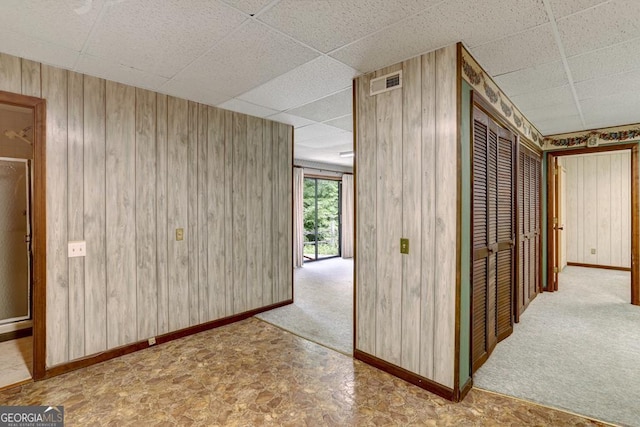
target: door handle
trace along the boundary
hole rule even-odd
[[[563,225],[562,227],[559,227],[556,229],[560,230],[564,230],[564,229]]]

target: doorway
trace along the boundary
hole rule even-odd
[[[567,238],[566,231],[566,204],[563,189],[566,183],[566,176],[563,172],[563,157],[570,156],[620,151],[624,150],[630,152],[631,162],[629,178],[630,182],[630,246],[630,258],[628,264],[631,271],[630,302],[634,305],[640,305],[640,292],[638,254],[638,180],[638,144],[625,144],[621,145],[581,149],[547,153],[548,178],[547,183],[547,257],[548,261],[547,276],[547,291],[557,291],[559,287],[558,275],[562,269],[568,249],[566,249]],[[588,262],[573,264],[590,266],[611,267],[598,260],[598,248],[589,246],[587,256]],[[594,215],[582,215],[586,221],[597,221]],[[581,183],[589,187],[590,183]],[[587,188],[587,193],[593,189]]]
[[[341,256],[341,200],[342,190],[341,181],[332,179],[305,177],[304,182],[303,204],[304,228],[304,248],[303,253],[305,262],[316,261],[323,259],[333,258]]]
[[[45,161],[46,105],[43,99],[0,91],[0,243],[0,330],[0,354],[3,358],[3,364],[9,371],[0,373],[0,388],[45,377],[45,288],[46,266]]]

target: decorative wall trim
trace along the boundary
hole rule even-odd
[[[561,134],[549,136],[544,138],[544,149],[570,148],[583,147],[595,147],[601,144],[612,144],[625,142],[629,142],[633,140],[640,140],[640,124],[631,124],[633,125],[618,126],[578,132]]]
[[[475,89],[477,93],[493,106],[502,116],[506,120],[526,138],[530,140],[542,149],[543,145],[543,138],[541,133],[531,124],[488,75],[465,48],[462,48],[462,78],[470,84]]]

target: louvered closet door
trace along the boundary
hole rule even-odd
[[[473,256],[472,349],[473,371],[482,365],[499,340],[503,339],[512,332],[513,318],[513,234],[514,201],[513,192],[513,154],[515,137],[507,130],[502,128],[483,112],[475,107],[474,112],[473,156]]]
[[[523,313],[527,306],[539,291],[540,275],[540,246],[541,242],[540,201],[541,159],[539,155],[526,148],[521,146],[519,156],[518,189],[518,214],[519,254],[518,291],[518,316]]]

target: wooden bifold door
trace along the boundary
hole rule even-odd
[[[513,329],[514,249],[515,232],[514,225],[514,156],[516,144],[516,137],[512,132],[501,126],[476,106],[473,115],[473,223],[472,316],[472,350],[473,372],[482,365],[498,342],[510,335]]]

